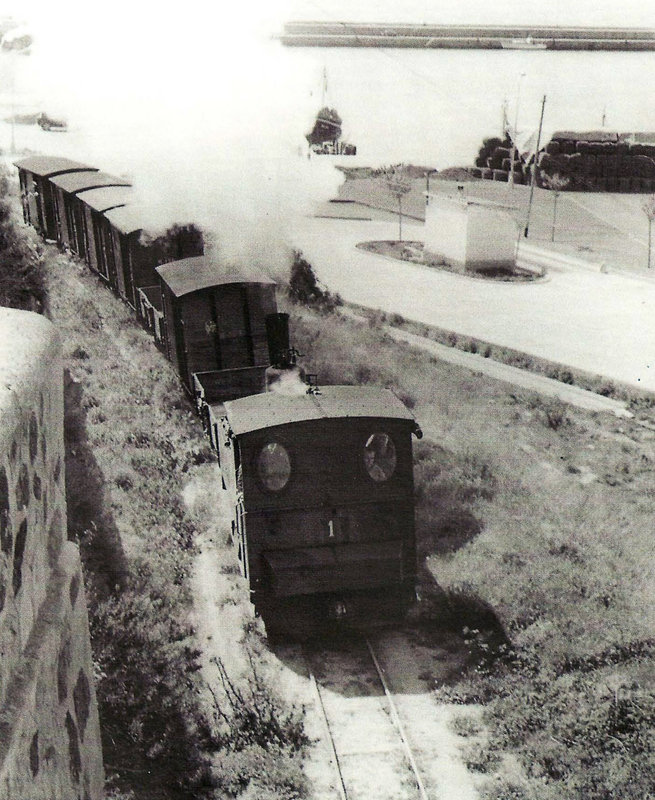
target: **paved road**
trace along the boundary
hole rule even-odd
[[[391,222],[319,219],[307,218],[298,222],[293,236],[294,242],[313,265],[319,278],[332,290],[338,292],[348,301],[401,314],[409,319],[435,325],[497,344],[510,347],[655,392],[655,283],[635,277],[562,266],[552,269],[544,281],[514,284],[489,282],[397,261],[356,249],[356,244],[361,241],[397,238],[397,225]],[[404,238],[422,240],[422,225],[404,225]]]
[[[647,195],[641,194],[591,192],[561,192],[557,204],[556,224],[553,230],[554,192],[537,188],[534,194],[529,230],[531,243],[587,257],[595,261],[605,261],[623,269],[640,272],[645,271],[647,259],[648,223],[641,207]],[[512,187],[500,182],[483,180],[463,183],[465,195],[514,205],[513,215],[520,229],[525,226],[530,192],[529,187],[519,185]],[[397,201],[388,191],[384,182],[368,179],[346,180],[339,189],[340,198],[361,202],[393,212],[397,211]],[[425,179],[418,179],[413,182],[412,190],[403,200],[403,209],[416,220],[421,221],[425,218],[425,192],[427,183]],[[454,181],[440,181],[434,175],[430,181],[430,192],[450,194],[454,191]]]

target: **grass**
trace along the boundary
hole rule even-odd
[[[439,697],[452,702],[483,702],[489,747],[468,753],[470,762],[489,776],[485,798],[536,800],[575,797],[603,800],[618,797],[642,800],[655,783],[653,748],[655,597],[652,527],[655,438],[651,430],[631,421],[583,411],[516,390],[435,360],[391,341],[382,329],[292,308],[293,339],[300,352],[311,353],[306,368],[319,374],[319,383],[363,381],[391,387],[408,400],[426,435],[415,447],[418,547],[425,561],[423,596],[440,599],[426,610],[434,625],[447,624],[461,631],[471,651],[471,668],[451,685],[437,687]],[[651,425],[652,410],[644,405],[639,413]],[[430,591],[429,580],[435,580],[440,592]]]
[[[653,481],[655,441],[651,431],[632,422],[549,404],[534,395],[518,392],[394,343],[377,326],[367,327],[305,308],[291,307],[294,343],[322,383],[368,383],[391,386],[414,411],[427,436],[416,450],[417,528],[425,582],[436,580],[445,601],[428,612],[435,627],[447,622],[467,638],[472,668],[452,685],[437,688],[443,699],[483,702],[490,740],[488,750],[469,753],[469,761],[491,775],[485,794],[492,799],[552,800],[563,797],[644,800],[655,782],[653,757],[655,596],[652,544]],[[206,456],[200,429],[173,373],[123,306],[101,291],[86,269],[54,256],[47,264],[51,312],[65,336],[65,358],[73,379],[81,388],[69,425],[71,441],[84,458],[69,488],[71,498],[85,498],[87,472],[94,490],[74,513],[76,535],[87,555],[104,538],[110,574],[97,567],[90,588],[99,697],[104,705],[106,755],[135,770],[141,797],[203,796],[215,791],[261,798],[300,796],[305,790],[298,770],[299,752],[285,745],[271,752],[256,742],[224,749],[225,772],[212,772],[197,744],[215,745],[215,732],[200,709],[195,641],[187,622],[195,522],[179,500],[184,480],[199,474]],[[119,787],[127,792],[135,781],[124,768]],[[148,713],[163,705],[166,712],[158,725]],[[652,424],[652,411],[644,403],[640,415]],[[146,699],[139,707],[124,706],[128,700]],[[520,768],[507,769],[510,753]]]

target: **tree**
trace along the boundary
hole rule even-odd
[[[554,242],[555,238],[555,233],[557,206],[557,202],[561,191],[568,186],[570,182],[570,178],[560,173],[556,172],[551,175],[544,173],[542,176],[542,182],[545,187],[553,191],[553,216],[551,232],[551,241]]]
[[[301,251],[294,249],[289,284],[289,293],[292,300],[303,305],[315,307],[326,312],[332,311],[338,306],[343,304],[339,294],[333,294],[326,289],[321,287],[312,266],[304,257]]]
[[[391,194],[396,197],[398,201],[399,223],[399,241],[402,241],[402,199],[404,195],[411,191],[412,185],[412,179],[404,164],[401,164],[384,169],[384,173],[386,178],[387,186]]]
[[[652,195],[645,199],[641,206],[648,220],[648,255],[647,266],[650,270],[651,264],[651,253],[652,231],[652,224],[655,217],[655,195]]]

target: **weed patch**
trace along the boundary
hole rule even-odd
[[[8,178],[5,170],[0,172],[0,306],[2,306],[43,313],[46,306],[46,290],[44,277],[41,246],[36,243],[36,238],[18,228],[10,196]]]

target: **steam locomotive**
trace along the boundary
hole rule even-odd
[[[164,234],[147,231],[138,207],[131,205],[128,182],[66,159],[37,156],[17,161],[25,222],[83,259],[94,273],[131,306],[174,366],[196,406],[220,464],[223,485],[231,501],[231,532],[242,574],[248,583],[251,599],[269,630],[306,635],[317,621],[329,619],[346,625],[365,626],[401,615],[413,598],[416,572],[411,435],[422,436],[414,416],[389,389],[352,386],[319,386],[296,365],[296,352],[290,347],[288,316],[277,311],[274,281],[253,269],[230,270],[203,252],[202,233],[193,225],[173,225]]]

